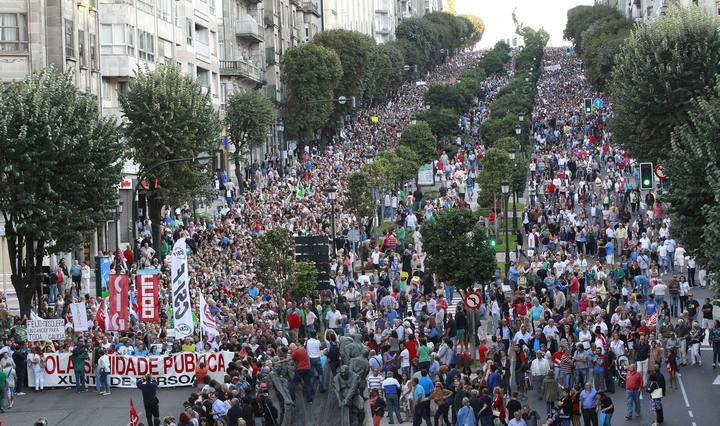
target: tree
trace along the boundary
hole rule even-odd
[[[103,212],[115,210],[118,183],[121,178],[123,148],[117,137],[117,126],[114,120],[100,117],[95,97],[81,93],[73,84],[73,77],[50,67],[27,76],[22,82],[4,85],[0,94],[0,183],[3,189],[0,194],[0,207],[5,223],[5,232],[10,262],[11,281],[18,298],[21,315],[29,318],[33,297],[41,292],[44,256],[77,248],[105,217]]]
[[[397,38],[406,40],[412,43],[420,56],[417,65],[420,72],[428,71],[432,65],[436,64],[440,56],[439,50],[442,48],[439,43],[438,36],[433,25],[427,20],[420,18],[410,18],[402,20],[397,26],[395,33]]]
[[[481,133],[486,141],[491,144],[504,137],[514,135],[514,130],[517,124],[517,116],[513,114],[507,114],[502,117],[492,117],[484,121],[481,125]]]
[[[688,121],[676,127],[672,135],[672,151],[668,157],[667,170],[668,174],[667,193],[662,197],[662,201],[669,203],[674,236],[689,254],[696,256],[701,264],[712,265],[709,270],[714,272],[720,269],[720,256],[706,247],[714,247],[720,224],[717,220],[715,205],[720,194],[718,190],[718,166],[720,159],[720,85],[716,84],[712,92],[706,97],[694,99],[688,113]]]
[[[397,156],[398,177],[400,182],[403,183],[413,180],[417,177],[417,173],[419,169],[419,156],[414,150],[409,147],[404,145],[399,145],[394,151]]]
[[[470,37],[466,39],[465,46],[471,48],[475,46],[481,39],[484,32],[485,26],[484,21],[480,18],[476,16],[472,15],[460,15],[469,21],[473,26],[473,32]]]
[[[498,140],[493,146],[508,153],[508,159],[510,150],[515,150],[515,160],[509,160],[510,169],[510,173],[507,177],[510,184],[512,192],[522,195],[525,189],[527,181],[527,174],[529,166],[527,158],[523,156],[520,150],[520,145],[515,137],[505,137]]]
[[[343,72],[339,57],[334,51],[314,43],[310,43],[290,48],[284,55],[281,62],[281,74],[286,88],[285,121],[289,133],[297,138],[302,142],[312,140],[315,130],[326,126],[334,111],[335,99],[335,90],[339,83]]]
[[[429,84],[425,102],[433,108],[448,108],[452,110],[457,114],[462,114],[468,109],[472,102],[472,96],[465,92],[463,86],[458,84]]]
[[[458,116],[453,110],[441,107],[439,108],[433,108],[419,112],[416,116],[416,120],[427,122],[430,127],[433,134],[438,138],[451,135],[458,130]]]
[[[290,283],[293,276],[295,266],[294,255],[294,239],[286,228],[265,231],[256,242],[254,253],[257,259],[257,279],[275,295],[281,321],[285,323],[285,316],[284,297],[289,290]]]
[[[148,209],[151,222],[158,225],[162,222],[161,211],[163,205],[178,204],[187,201],[200,187],[209,183],[205,168],[193,160],[201,153],[212,152],[217,145],[219,132],[221,128],[217,113],[212,105],[209,92],[203,93],[201,85],[191,77],[184,74],[175,65],[159,65],[153,71],[141,69],[130,83],[127,93],[121,95],[120,102],[126,122],[122,129],[133,159],[140,165],[138,176],[143,176],[150,182],[158,183],[148,194]],[[160,226],[153,226],[153,247],[160,253]]]
[[[438,280],[451,283],[461,290],[461,294],[473,288],[477,284],[485,285],[492,280],[496,266],[495,252],[488,245],[485,229],[478,225],[478,216],[468,209],[451,208],[442,211],[436,215],[436,220],[424,222],[421,229],[423,237],[423,248],[427,254],[427,265],[429,270],[437,276]]]
[[[496,197],[501,197],[501,183],[511,175],[512,165],[511,161],[507,152],[498,148],[489,148],[486,152],[482,162],[482,168],[479,174],[478,180],[482,190],[478,193],[477,202],[483,206],[488,206],[492,205]]]
[[[347,178],[347,190],[345,196],[345,202],[344,206],[359,217],[368,217],[373,215],[374,211],[374,202],[372,192],[371,179],[365,168],[355,171],[349,174]]]
[[[686,121],[691,98],[705,94],[707,86],[714,83],[715,76],[720,70],[720,36],[715,19],[697,7],[671,7],[666,14],[647,24],[636,27],[617,55],[617,64],[613,71],[610,91],[613,101],[614,117],[610,124],[615,137],[633,156],[642,160],[658,161],[668,157],[670,145],[670,134],[675,126]]]
[[[314,262],[304,261],[295,263],[289,292],[292,299],[298,301],[304,297],[313,295],[317,288],[318,280],[318,272]]]
[[[370,69],[372,53],[375,42],[373,38],[359,32],[340,29],[319,32],[313,39],[313,43],[330,49],[337,53],[343,70],[341,79],[335,90],[335,98],[342,96],[350,97],[355,96],[357,101],[362,101],[364,97],[366,78]],[[334,117],[338,118],[348,113],[351,106],[349,104],[336,106]]]
[[[566,27],[564,31],[564,37],[566,40],[573,41],[575,47],[578,53],[583,53],[583,34],[594,22],[610,19],[617,19],[623,17],[621,13],[616,9],[612,7],[599,5],[593,6],[577,6],[568,10]]]
[[[426,164],[433,161],[437,152],[437,148],[436,141],[428,123],[419,120],[416,124],[408,126],[403,132],[399,142],[399,146],[405,146],[411,149],[417,154],[420,164]]]
[[[244,92],[236,91],[227,100],[225,123],[227,127],[230,141],[234,147],[234,151],[232,155],[235,167],[235,171],[238,183],[243,182],[241,160],[254,148],[263,145],[267,138],[267,132],[271,128],[276,112],[274,107],[269,98],[259,91],[250,91]]]
[[[608,89],[609,78],[611,75],[616,63],[616,56],[625,40],[629,35],[632,28],[632,22],[627,19],[624,26],[617,27],[613,26],[623,21],[604,21],[592,25],[585,33],[583,45],[584,47],[582,57],[584,68],[584,74],[597,90],[604,92]],[[588,35],[591,31],[593,35]]]

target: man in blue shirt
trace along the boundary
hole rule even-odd
[[[488,389],[492,390],[496,387],[500,386],[501,382],[501,378],[499,374],[498,374],[496,370],[497,366],[493,365],[491,367],[491,372],[488,378]]]
[[[585,425],[598,425],[598,421],[596,407],[596,402],[597,392],[589,383],[585,383],[584,389],[581,392],[579,397],[581,405],[583,419]]]
[[[646,311],[646,316],[650,316],[654,313],[658,306],[657,302],[654,299],[654,294],[650,294],[649,296],[644,303],[644,307]]]

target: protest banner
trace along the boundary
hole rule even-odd
[[[73,325],[73,330],[76,332],[80,332],[87,331],[89,327],[85,302],[77,302],[70,305],[72,315]]]
[[[65,319],[34,319],[27,321],[27,329],[28,341],[33,342],[40,341],[65,340]]]
[[[158,276],[158,271],[149,269],[141,269],[137,271],[136,282],[136,287],[138,291],[138,320],[144,322],[159,322],[159,313]]]
[[[129,279],[128,275],[122,274],[111,274],[110,278],[108,306],[109,319],[108,324],[108,331],[126,331],[129,320],[129,302],[128,283]]]
[[[171,258],[171,281],[172,301],[173,321],[175,333],[177,338],[182,338],[189,336],[193,333],[193,325],[191,303],[189,289],[189,277],[188,273],[187,248],[185,238],[180,238],[173,246]]]
[[[228,367],[235,353],[228,351],[203,353],[187,352],[154,356],[132,356],[110,355],[110,372],[108,378],[111,387],[130,388],[135,388],[137,379],[144,377],[148,374],[158,381],[159,385],[166,388],[188,386],[192,386],[195,375],[195,371],[200,362],[204,362],[209,371],[209,377],[222,382]],[[45,363],[45,387],[67,387],[74,386],[75,380],[71,353],[55,353],[44,353]],[[88,386],[95,386],[95,377],[92,360],[85,360],[85,379]],[[27,371],[29,383],[34,383],[34,373],[29,365]]]

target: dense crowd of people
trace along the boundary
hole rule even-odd
[[[54,291],[32,314],[44,318],[68,319],[66,341],[26,343],[24,323],[0,309],[0,330],[10,330],[0,350],[0,379],[9,409],[25,387],[27,366],[35,372],[34,390],[43,391],[43,352],[70,352],[76,366],[90,358],[97,373],[97,392],[107,395],[108,354],[138,356],[180,352],[229,351],[236,353],[223,381],[211,380],[205,365],[197,366],[195,385],[178,416],[164,418],[163,423],[183,425],[280,425],[285,412],[273,390],[272,373],[290,367],[289,396],[313,403],[317,392],[330,392],[346,357],[341,338],[358,335],[368,352],[367,399],[375,426],[386,416],[390,423],[480,425],[584,424],[610,426],[615,410],[623,410],[626,418],[645,416],[638,395],[645,392],[654,423],[663,422],[662,397],[675,385],[679,368],[700,363],[699,346],[707,333],[714,348],[713,367],[720,366],[720,323],[713,321],[711,303],[695,300],[692,288],[706,284],[701,272],[670,235],[671,224],[653,191],[642,197],[638,187],[638,164],[614,143],[606,125],[611,112],[607,106],[587,115],[581,109],[583,98],[596,97],[583,77],[577,57],[561,49],[546,49],[544,63],[558,66],[542,71],[533,117],[528,189],[515,258],[505,278],[482,288],[484,304],[474,311],[454,302],[456,288],[425,272],[421,225],[446,207],[473,208],[486,145],[479,130],[495,95],[512,77],[512,63],[505,72],[487,77],[476,105],[458,120],[464,142],[456,149],[440,151],[435,165],[440,189],[433,200],[411,186],[380,198],[380,217],[392,224],[376,236],[372,219],[356,217],[342,209],[347,177],[379,151],[394,146],[401,131],[424,106],[425,85],[407,83],[387,105],[363,111],[322,149],[307,146],[294,164],[273,157],[245,169],[245,180],[233,185],[225,175],[216,178],[228,205],[211,219],[193,220],[189,209],[167,210],[162,223],[137,222],[142,245],[136,254],[131,247],[112,253],[113,272],[134,274],[139,267],[160,270],[160,304],[170,307],[169,251],[175,241],[186,236],[190,250],[190,293],[195,307],[202,293],[220,330],[214,339],[198,334],[178,341],[167,335],[168,309],[161,310],[159,323],[139,322],[132,308],[129,332],[106,334],[96,322],[90,332],[74,333],[68,305],[75,300],[86,300],[88,319],[96,320],[100,301],[86,293],[86,267],[58,265]],[[338,189],[335,217],[339,218],[331,274],[332,290],[277,305],[277,297],[258,280],[253,248],[257,237],[267,230],[285,228],[295,236],[330,234],[330,203],[324,190],[331,185]],[[477,53],[463,53],[452,58],[425,78],[427,82],[450,81],[479,59]],[[151,248],[151,227],[161,226],[161,253]],[[151,401],[157,388],[150,377],[137,383]],[[145,400],[148,424],[159,423],[159,411]],[[610,395],[624,387],[627,405],[615,407]],[[533,396],[545,402],[545,413],[538,413],[527,401]],[[86,391],[83,372],[76,369],[76,391]],[[130,279],[130,306],[137,306],[136,291]]]

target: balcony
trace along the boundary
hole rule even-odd
[[[255,42],[260,43],[264,41],[264,28],[258,24],[254,19],[243,19],[238,22],[236,28],[236,33],[237,37],[247,39]]]
[[[311,13],[317,16],[317,17],[321,17],[321,13],[319,9],[319,7],[316,3],[308,1],[304,1],[306,2],[303,2],[303,8],[306,13]]]
[[[266,94],[272,101],[280,103],[282,100],[281,92],[277,89],[275,85],[269,85],[267,86],[266,87]]]
[[[302,0],[290,0],[290,4],[294,5],[298,7],[302,7]]]
[[[233,61],[225,60],[220,61],[220,74],[226,76],[231,76],[243,78],[261,84],[265,84],[265,70],[256,65],[243,60],[237,60]]]
[[[291,37],[296,40],[299,40],[300,38],[300,30],[296,27],[293,26],[291,32]]]
[[[380,28],[376,29],[376,33],[382,35],[389,35],[390,33],[390,29],[386,27],[382,28]]]
[[[266,59],[266,63],[268,66],[277,64],[276,53],[275,48],[273,47],[268,47],[265,49]]]
[[[205,58],[209,58],[210,54],[210,50],[209,45],[196,41],[195,46],[195,51],[196,55],[201,56]]]
[[[273,12],[273,11],[269,9],[265,9],[264,12],[263,18],[263,22],[266,27],[274,27],[275,25],[276,16]]]

